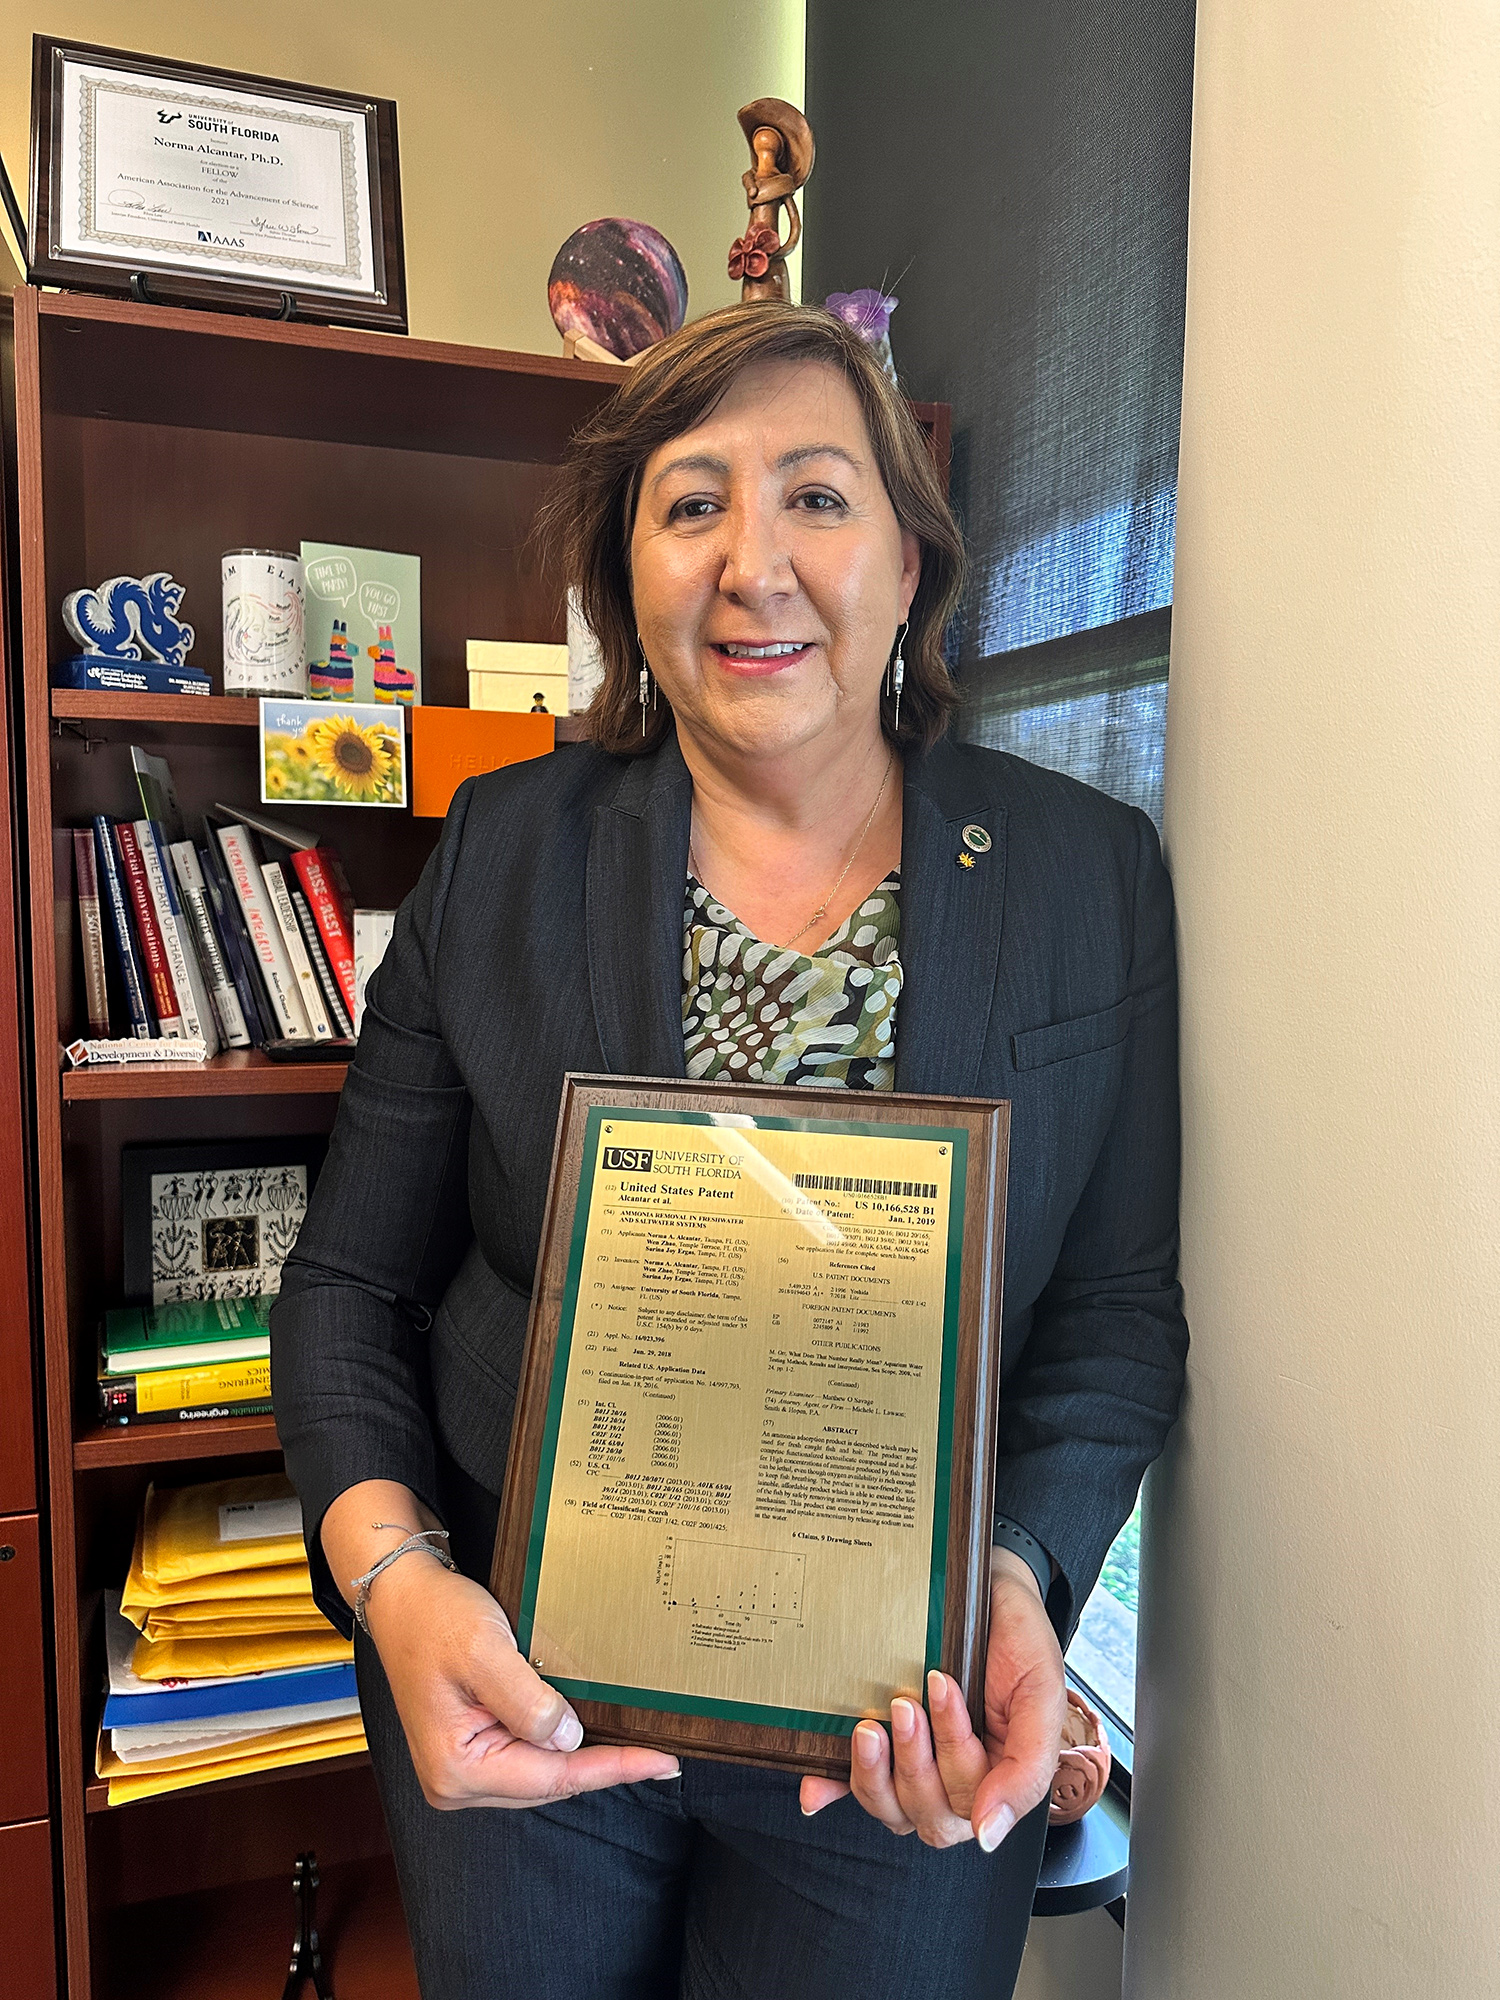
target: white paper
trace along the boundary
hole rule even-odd
[[[366,117],[361,113],[216,86],[161,81],[94,62],[63,60],[59,198],[53,224],[52,254],[243,277],[291,290],[313,288],[377,297],[371,232]]]
[[[142,1762],[228,1747],[258,1738],[274,1730],[346,1717],[359,1712],[358,1698],[350,1697],[340,1700],[309,1703],[275,1709],[242,1712],[219,1718],[196,1720],[180,1724],[150,1723],[113,1728],[109,1733],[112,1747],[123,1763]]]
[[[302,1534],[303,1525],[300,1501],[294,1496],[220,1506],[218,1513],[220,1543],[233,1543]]]
[[[382,961],[393,933],[396,912],[356,908],[353,913],[353,938],[355,993],[354,1031],[357,1038],[361,1029],[367,981]]]

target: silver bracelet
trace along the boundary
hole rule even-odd
[[[353,1614],[358,1625],[370,1637],[366,1608],[372,1584],[381,1573],[406,1554],[418,1550],[433,1556],[448,1570],[456,1572],[457,1566],[445,1545],[450,1539],[448,1531],[439,1529],[415,1531],[384,1556],[366,1573],[351,1580],[350,1588],[355,1592]],[[372,1523],[374,1529],[398,1529],[401,1524]]]

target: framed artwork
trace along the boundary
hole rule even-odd
[[[121,1154],[124,1290],[127,1301],[159,1305],[184,1300],[250,1296],[278,1291],[282,1264],[295,1243],[327,1143],[320,1134],[261,1139],[238,1139],[169,1146],[129,1146]]]
[[[395,102],[38,35],[33,38],[30,278],[37,283],[133,296],[147,302],[263,306],[278,316],[407,331]]]

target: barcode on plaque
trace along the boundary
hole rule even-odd
[[[928,1199],[936,1199],[938,1192],[937,1184],[905,1182],[798,1173],[793,1177],[796,1188],[812,1192],[832,1192]]]

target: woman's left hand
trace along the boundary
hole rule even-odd
[[[942,1849],[977,1837],[986,1852],[995,1849],[1015,1824],[1047,1797],[1057,1765],[1066,1700],[1062,1655],[1030,1568],[1009,1550],[993,1551],[989,1639],[986,1660],[984,1737],[976,1737],[958,1684],[936,1671],[927,1677],[931,1725],[920,1702],[900,1697],[892,1703],[890,1734],[877,1722],[863,1721],[854,1730],[850,1785],[819,1777],[803,1778],[800,1793],[803,1813],[813,1814],[851,1789],[865,1809],[897,1835],[915,1832],[928,1845]]]

